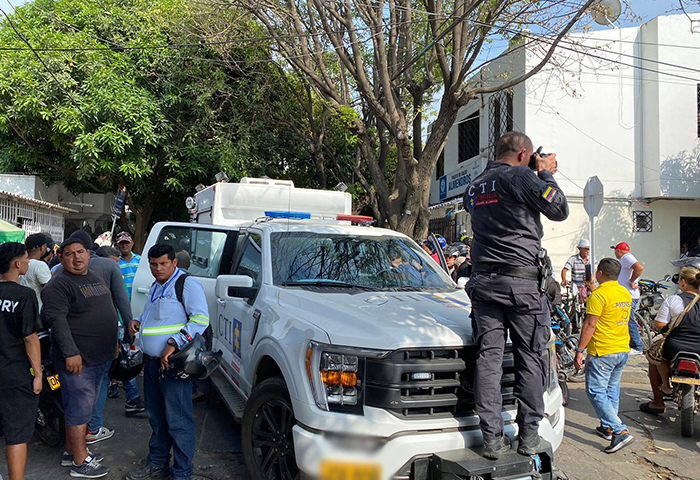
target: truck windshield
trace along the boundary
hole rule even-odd
[[[271,237],[273,280],[276,285],[287,286],[298,286],[302,285],[352,287],[381,290],[420,289],[450,289],[455,287],[437,263],[412,242],[397,236],[369,236],[365,237],[309,232],[275,232]]]

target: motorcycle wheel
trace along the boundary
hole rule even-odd
[[[695,386],[684,384],[681,388],[681,432],[684,437],[692,437],[694,428],[694,418]]]
[[[569,388],[566,382],[561,380],[558,382],[560,388],[562,392],[562,405],[566,407],[570,399],[570,393]]]
[[[62,425],[61,418],[57,415],[46,416],[44,427],[36,423],[35,431],[42,442],[48,446],[53,447],[58,447],[64,438],[64,434],[62,430]]]

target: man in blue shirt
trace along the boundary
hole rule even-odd
[[[116,244],[121,256],[118,263],[124,280],[129,300],[131,300],[132,289],[134,278],[140,262],[141,256],[131,252],[134,244],[131,234],[129,232],[123,231],[116,235]]]
[[[186,274],[178,268],[174,249],[169,245],[156,243],[148,252],[149,265],[155,280],[150,290],[143,314],[132,321],[129,327],[132,336],[141,331],[141,343],[145,358],[144,375],[145,406],[153,432],[149,444],[149,453],[145,467],[128,473],[127,480],[139,480],[172,476],[172,480],[189,480],[193,474],[193,460],[196,443],[196,428],[193,416],[192,395],[193,379],[177,379],[169,369],[169,357],[188,343],[197,333],[203,334],[209,324],[209,314],[204,289],[201,283],[192,276],[185,277],[181,301],[177,299],[176,286],[178,278]],[[172,449],[174,463],[171,470],[169,463]]]

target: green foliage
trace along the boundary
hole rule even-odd
[[[296,179],[307,186],[314,174],[307,146],[293,129],[285,128],[281,113],[299,113],[287,104],[294,100],[277,94],[282,80],[265,47],[258,44],[232,44],[224,50],[202,45],[205,33],[198,29],[196,4],[185,0],[36,0],[18,8],[10,18],[34,48],[62,48],[68,51],[41,51],[37,52],[60,83],[56,82],[31,51],[0,52],[0,170],[38,173],[46,182],[63,181],[73,191],[114,191],[121,182],[126,185],[138,216],[139,208],[178,197],[177,203],[199,183],[210,184],[215,173],[224,169],[233,180],[246,175]],[[27,48],[6,20],[0,23],[0,45]],[[195,44],[187,47],[154,49],[137,47],[173,44]],[[250,35],[259,26],[238,24],[238,28]],[[340,133],[335,141],[346,142]],[[78,50],[85,47],[103,50]]]

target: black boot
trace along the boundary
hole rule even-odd
[[[497,438],[484,441],[484,447],[483,451],[482,456],[488,459],[495,460],[499,459],[502,454],[506,452],[511,449],[511,444],[510,439],[505,435],[501,435],[503,436]]]

